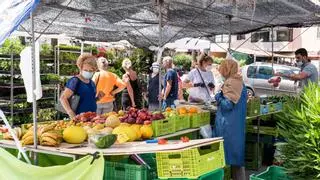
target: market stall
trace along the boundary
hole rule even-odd
[[[154,9],[154,4],[150,2],[139,1],[137,4],[130,4],[126,1],[119,1],[118,4],[108,4],[110,9],[100,9],[92,3],[88,3],[90,6],[81,7],[79,1],[71,2],[61,4],[55,2],[47,1],[40,6],[36,16],[37,17],[36,30],[42,33],[46,31],[57,33],[65,31],[65,25],[69,25],[70,34],[79,37],[85,37],[90,39],[99,38],[102,40],[108,40],[116,37],[127,38],[139,45],[143,46],[155,44],[159,46],[158,60],[161,60],[161,47],[167,42],[183,37],[187,34],[194,37],[200,36],[204,37],[208,37],[214,34],[227,32],[234,33],[247,32],[267,26],[272,28],[277,25],[296,26],[304,26],[319,22],[319,19],[315,12],[320,8],[309,1],[301,8],[298,1],[290,3],[281,1],[274,1],[273,6],[263,3],[259,3],[253,6],[265,13],[259,14],[254,20],[255,8],[251,9],[252,13],[252,18],[248,18],[248,14],[242,14],[237,12],[247,12],[251,6],[247,1],[242,3],[238,2],[235,9],[230,8],[235,4],[227,2],[212,6],[213,2],[208,2],[204,3],[200,1],[190,3],[175,1],[171,4],[166,2],[159,1]],[[178,115],[174,115],[174,118],[160,118],[151,123],[154,138],[161,136],[168,137],[168,134],[172,134],[181,135],[191,128],[196,128],[189,131],[197,131],[199,127],[210,122],[210,114],[208,117],[208,112],[200,113],[196,112],[190,117],[184,116],[189,110],[177,110]],[[37,127],[41,130],[41,124],[37,125],[36,112],[36,101],[34,97],[34,122],[32,127],[27,128],[33,135],[31,141],[25,141],[25,145],[34,143],[34,147],[30,147],[35,151],[54,152],[69,154],[83,154],[87,151],[92,152],[96,151],[88,147],[76,147],[71,149],[60,143],[62,137],[58,136],[56,140],[60,140],[54,142],[54,146],[60,145],[61,149],[53,148],[35,144],[41,136],[37,137],[38,132]],[[119,145],[125,155],[128,149],[134,152],[141,153],[146,153],[145,149],[150,146],[151,148],[150,152],[159,152],[163,150],[175,151],[170,146],[171,142],[166,142],[161,138],[157,141],[169,145],[155,145],[151,143],[139,142],[129,143],[128,140],[133,141],[138,140],[125,133],[115,133],[122,137],[124,145]],[[202,145],[207,145],[219,140],[213,139],[185,142],[181,146],[173,145],[182,148],[178,150],[184,152],[191,148],[197,148]],[[259,109],[255,108],[253,112],[258,116],[276,112],[269,109],[275,108],[275,105],[259,103]],[[25,24],[22,28],[32,30],[33,40],[33,48],[34,46],[34,19],[32,15],[29,24]],[[62,14],[72,22],[65,22],[62,20],[54,22]],[[43,138],[40,144],[52,146],[51,142],[47,138]],[[1,141],[3,146],[12,146],[12,142],[5,141]],[[72,17],[83,17],[86,23],[80,23],[80,20]],[[111,155],[114,149],[106,149],[106,155]],[[216,26],[221,23],[228,24],[229,28]],[[258,119],[257,131],[259,140],[260,124]],[[290,13],[281,11],[287,8],[293,9]],[[146,139],[153,139],[147,131]],[[155,16],[160,18],[148,19],[143,18]],[[116,17],[114,23],[110,24],[112,17]],[[217,19],[217,24],[211,24],[213,19]],[[224,12],[220,12],[219,9],[225,7]],[[35,89],[35,78],[33,80],[33,89]],[[191,177],[198,177],[204,173],[201,173]],[[160,177],[168,178],[168,175],[160,175]],[[279,12],[274,18],[274,11]],[[112,32],[116,29],[121,29],[121,31]],[[300,18],[296,18],[295,14],[299,14]],[[166,18],[170,15],[176,18]],[[130,8],[128,12],[122,10]],[[197,18],[203,20],[195,22]],[[194,23],[195,28],[189,24]],[[35,77],[35,70],[33,70],[33,76]],[[134,146],[135,144],[139,144],[138,148]],[[181,14],[181,9],[186,13]],[[125,7],[119,8],[119,4]],[[50,18],[54,16],[52,23]],[[268,6],[273,8],[269,11]],[[92,22],[91,18],[97,20]],[[33,61],[35,55],[33,50]],[[19,130],[15,129],[17,135]],[[185,138],[180,141],[187,141]],[[91,28],[96,26],[96,30]],[[153,30],[158,28],[158,32]],[[171,123],[170,127],[167,123]],[[23,138],[22,134],[19,138]],[[208,168],[205,172],[209,172]],[[202,30],[197,30],[197,27]],[[60,130],[59,127],[55,130]],[[105,29],[110,31],[103,31]],[[33,69],[35,69],[34,62]],[[214,13],[217,17],[213,16]]]

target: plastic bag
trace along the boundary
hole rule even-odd
[[[213,135],[212,129],[210,124],[206,124],[208,125],[202,126],[200,128],[200,133],[203,138],[212,138],[212,133]]]

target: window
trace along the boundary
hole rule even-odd
[[[257,78],[260,79],[269,79],[271,78],[273,74],[272,67],[266,66],[260,66],[257,74]]]
[[[270,32],[268,31],[261,31],[259,32],[253,33],[251,38],[251,42],[257,42],[261,40],[262,38],[262,42],[270,42]]]
[[[276,37],[275,41],[281,42],[282,41],[290,41],[290,43],[293,39],[293,29],[283,29],[285,30],[280,30],[276,31]]]
[[[294,72],[288,69],[278,69],[276,70],[277,74],[278,72],[285,75],[289,75],[294,73]],[[281,77],[284,79],[289,79],[286,77]]]
[[[250,78],[256,78],[256,74],[257,66],[249,66],[247,70],[247,77]]]
[[[244,40],[246,38],[245,35],[246,34],[238,34],[237,36],[237,40]]]
[[[216,35],[215,38],[215,42],[218,43],[225,43],[229,42],[229,35],[222,34],[224,35]]]

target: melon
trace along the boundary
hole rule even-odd
[[[74,144],[78,144],[82,143],[86,140],[87,136],[87,134],[83,127],[75,126],[69,126],[71,127],[67,127],[63,132],[63,138],[67,143]]]
[[[121,122],[120,122],[119,118],[115,115],[111,115],[106,119],[105,124],[108,128],[109,127],[114,128],[120,125]]]

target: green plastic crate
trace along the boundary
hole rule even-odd
[[[175,178],[190,178],[188,179],[196,178],[204,174],[223,167],[225,166],[225,161],[224,154],[223,141],[219,141],[209,145],[190,149],[177,152],[166,152],[156,153],[157,165],[158,177],[162,179]]]
[[[264,126],[260,126],[259,131],[259,133],[265,135],[269,135],[277,137],[278,135],[278,131],[277,127],[270,127]],[[247,125],[247,133],[253,133],[257,134],[258,132],[258,126],[252,125]]]
[[[204,112],[196,113],[191,115],[191,128],[197,128],[205,125],[210,124],[210,112],[208,111],[202,111]]]
[[[143,165],[138,165],[130,159],[122,159],[121,161],[117,162],[105,161],[104,175],[104,179],[107,180],[115,179],[120,180],[144,180],[155,179],[157,178],[156,167],[155,159],[154,155],[150,154],[146,154],[144,155],[140,155],[140,157],[150,166],[150,170],[147,166]]]
[[[155,137],[156,137],[173,133],[175,132],[175,119],[173,118],[167,118],[167,119],[152,121],[153,135]]]
[[[250,175],[250,180],[290,180],[290,179],[286,173],[285,174],[285,169],[281,167],[277,166],[270,166],[266,171],[261,173],[257,175]]]
[[[224,169],[224,180],[231,180],[231,166],[225,166]]]
[[[255,170],[259,169],[262,165],[263,149],[263,145],[264,144],[260,143],[259,148],[259,153],[258,155],[257,149],[258,143],[248,142],[246,142],[245,155],[245,164],[246,168],[251,170]]]
[[[224,173],[223,169],[219,168],[221,169],[218,169],[203,175],[197,178],[196,179],[199,180],[223,180]],[[184,178],[170,178],[168,179],[165,180],[194,180],[194,179]],[[162,179],[160,180],[164,180],[166,179]]]
[[[174,117],[175,123],[175,131],[178,131],[190,128],[190,116],[188,115],[178,115]]]

